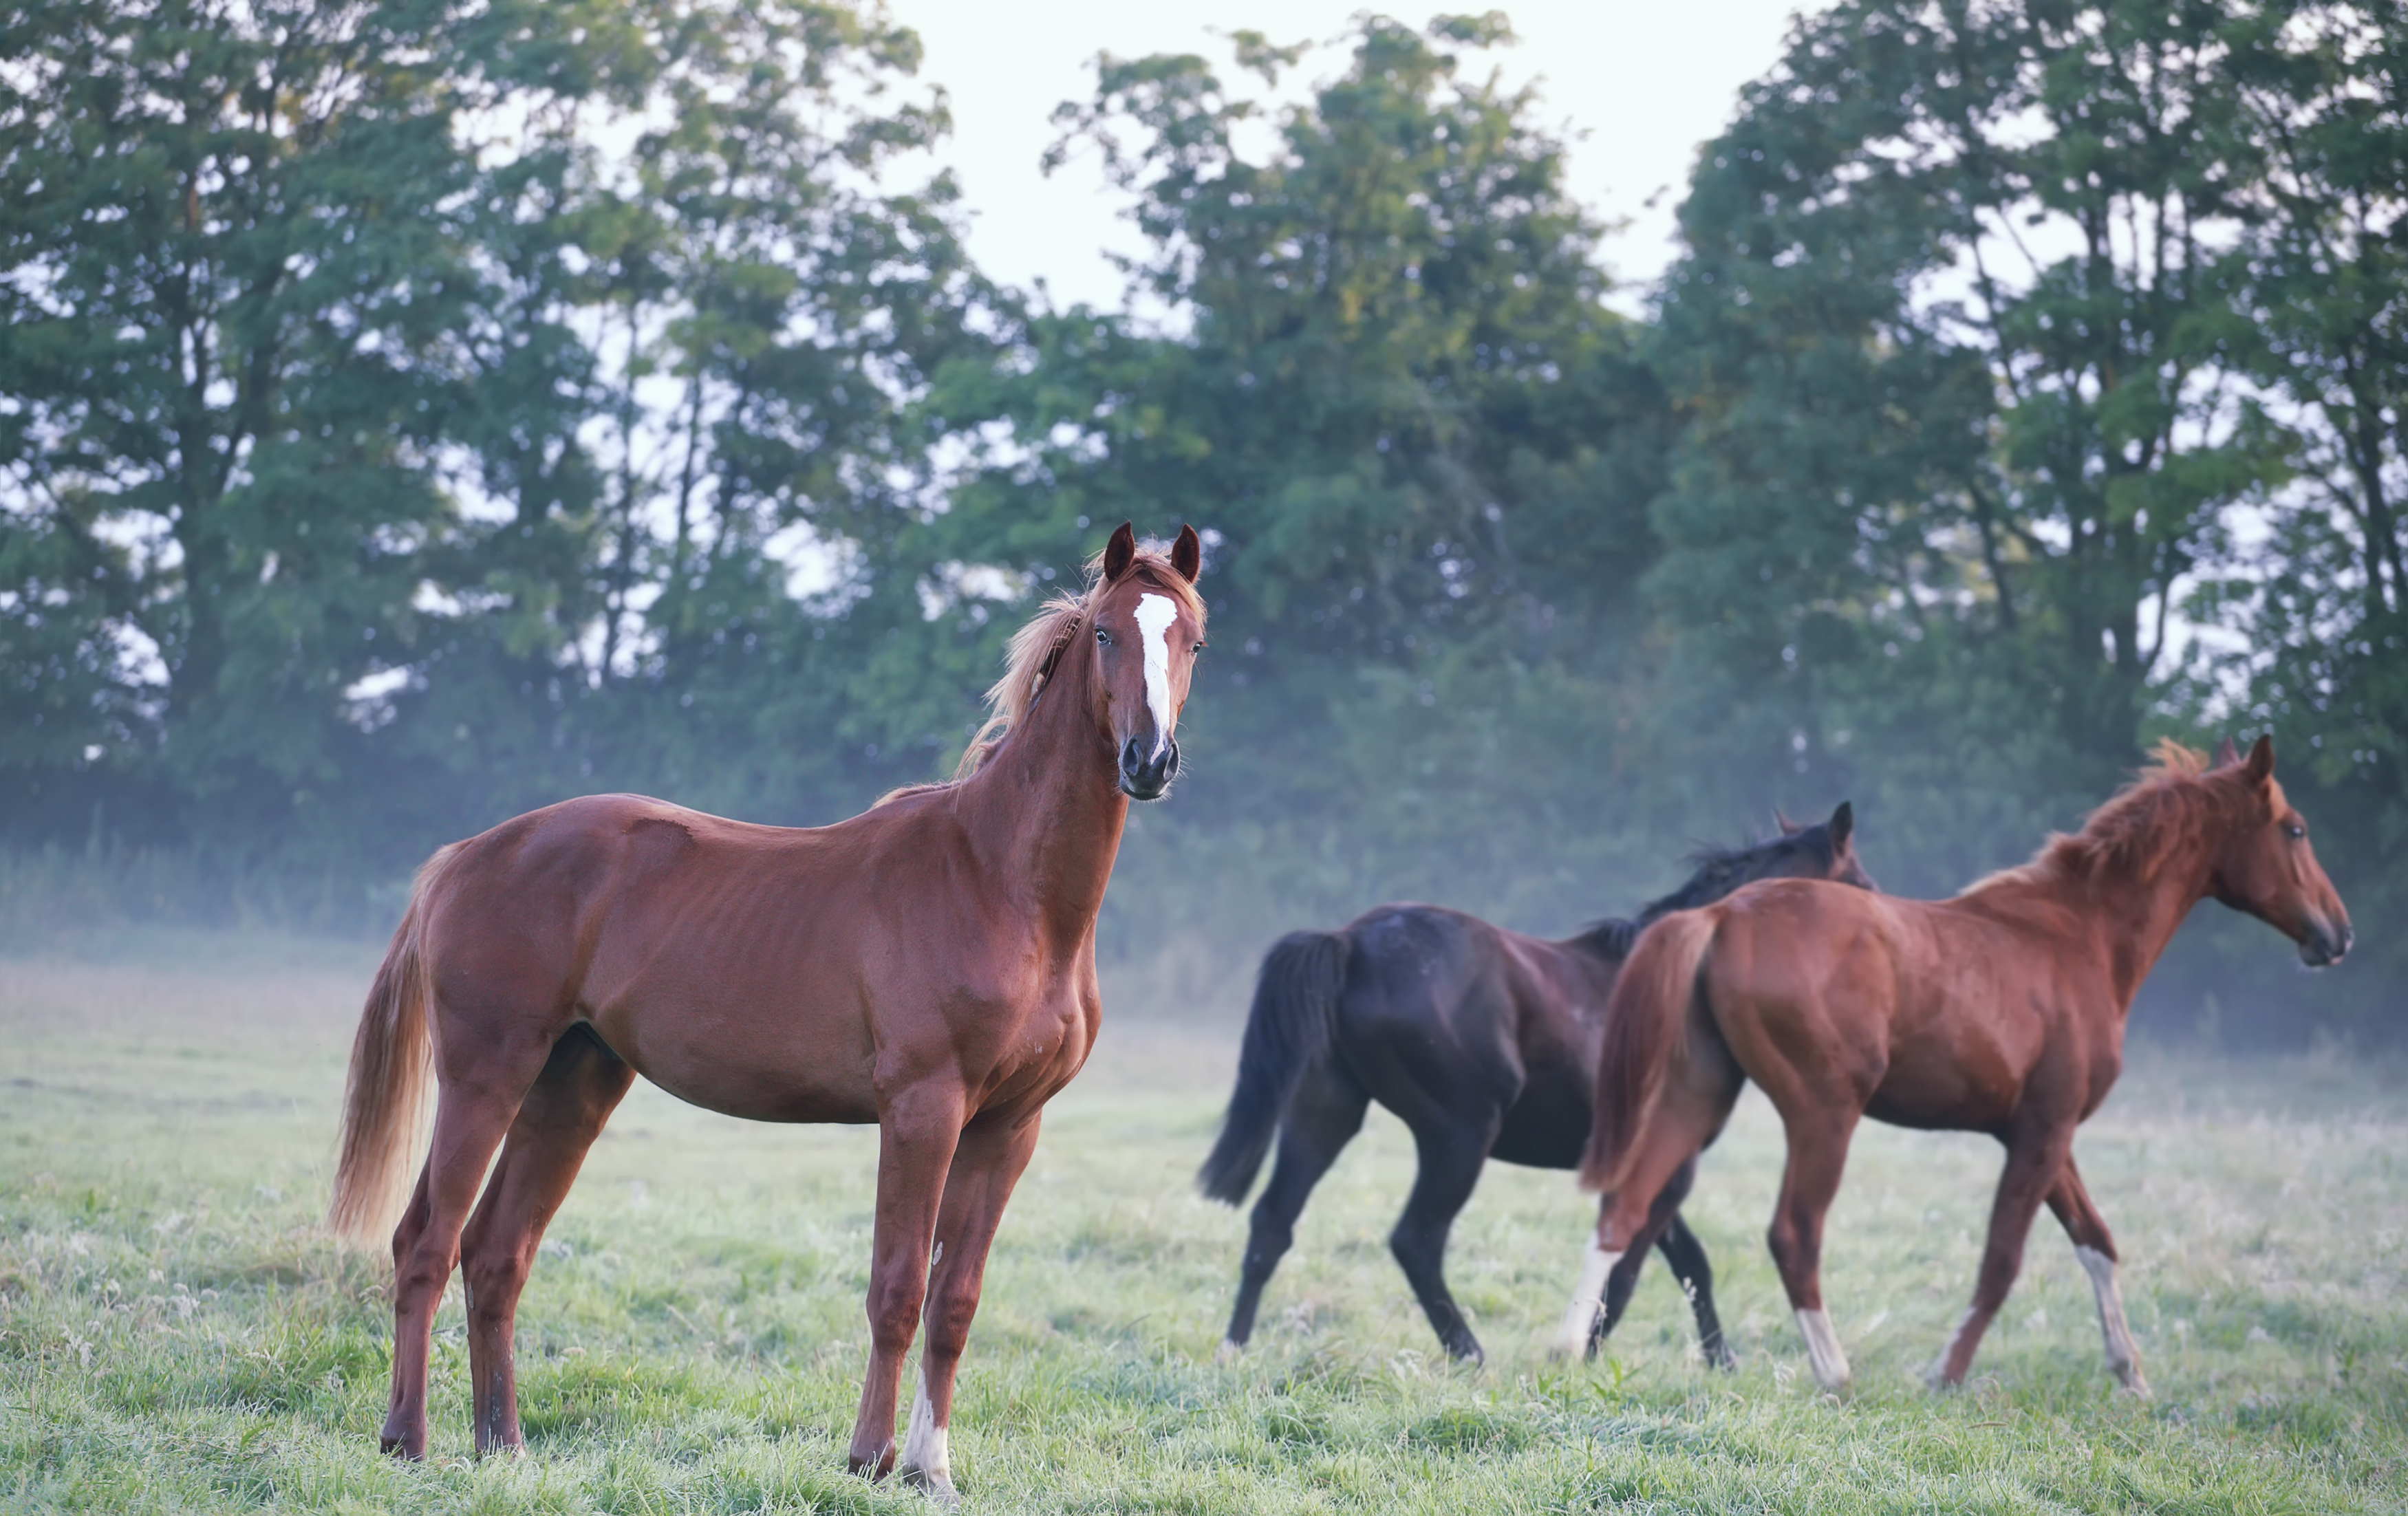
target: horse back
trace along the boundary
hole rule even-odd
[[[951,1034],[955,1025],[986,1025],[1008,1037],[993,1012],[1038,998],[1025,945],[1010,942],[968,882],[973,867],[935,806],[882,808],[829,828],[788,829],[738,822],[635,795],[604,795],[566,802],[508,822],[469,842],[449,862],[433,947],[441,1019],[466,1024],[469,1042],[514,1035],[551,1039],[582,1020],[620,1056],[675,1094],[711,1108],[762,1120],[865,1122],[877,1119],[880,1090],[936,1072],[938,1064],[979,1055]],[[1063,1029],[1039,1051],[1084,1058]],[[970,1068],[971,1080],[993,1082],[994,1068]]]
[[[1903,901],[1818,881],[1786,880],[1754,883],[1710,909],[1717,920],[1702,980],[1716,1025],[1741,1063],[1776,1100],[1851,1093],[1878,1119],[1912,1126],[1990,1128],[2014,1117],[2034,1069],[2062,1048],[2056,1008],[2064,1001],[2065,967],[2023,924],[1964,909],[1960,901]]]

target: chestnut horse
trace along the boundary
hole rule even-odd
[[[2053,838],[2031,864],[1990,877],[1947,901],[1915,902],[1806,881],[1755,884],[1715,906],[1666,918],[1643,936],[1612,999],[1584,1180],[1607,1192],[1588,1266],[1608,1269],[1647,1223],[1649,1198],[1718,1134],[1747,1079],[1761,1084],[1785,1125],[1788,1156],[1769,1242],[1822,1386],[1843,1385],[1849,1366],[1822,1304],[1818,1273],[1824,1223],[1860,1116],[1914,1128],[1987,1132],[2007,1149],[1973,1302],[1928,1374],[1934,1383],[1959,1384],[2017,1273],[2028,1230],[2043,1200],[2067,1230],[2093,1286],[2110,1367],[2128,1390],[2148,1394],[2116,1282],[2117,1250],[2072,1161],[2074,1129],[2102,1103],[2121,1070],[2125,1019],[2136,990],[2195,904],[2208,896],[2264,920],[2295,940],[2311,967],[2341,961],[2353,938],[2346,913],[2274,776],[2272,741],[2262,737],[2246,758],[2207,768],[2200,753],[2162,742],[2157,765],[2092,814],[2080,835]]]
[[[1336,932],[1300,931],[1283,937],[1263,960],[1225,1126],[1198,1178],[1205,1194],[1233,1206],[1242,1202],[1277,1135],[1278,1163],[1254,1209],[1225,1347],[1241,1350],[1250,1337],[1263,1290],[1292,1241],[1294,1223],[1313,1189],[1353,1137],[1374,1098],[1399,1116],[1414,1135],[1419,1174],[1389,1244],[1449,1355],[1478,1362],[1483,1350],[1446,1285],[1442,1267],[1449,1233],[1490,1159],[1558,1170],[1576,1167],[1586,1144],[1603,1008],[1616,975],[1643,927],[1665,913],[1716,900],[1753,880],[1780,877],[1833,879],[1872,889],[1851,847],[1852,808],[1843,801],[1826,823],[1799,827],[1782,819],[1780,836],[1750,847],[1700,853],[1690,881],[1629,920],[1608,920],[1571,938],[1552,942],[1507,931],[1461,912],[1426,905],[1379,906]],[[1727,1366],[1707,1255],[1678,1214],[1689,1174],[1684,1169],[1655,1203],[1656,1233],[1637,1240],[1603,1292],[1604,1329],[1622,1314],[1653,1242],[1690,1296],[1706,1360]],[[1595,1338],[1584,1319],[1558,1348],[1579,1352]]]
[[[1140,549],[1124,523],[1078,597],[1059,596],[1012,638],[1009,670],[989,696],[993,713],[953,783],[898,791],[861,816],[824,828],[790,829],[734,822],[637,796],[591,796],[532,812],[438,851],[426,865],[367,1001],[355,1042],[330,1224],[354,1238],[394,1229],[395,1345],[385,1451],[424,1455],[430,1323],[455,1263],[464,1266],[478,1452],[521,1447],[512,1352],[514,1311],[540,1239],[608,1117],[638,1072],[689,1103],[756,1121],[879,1123],[881,1141],[867,1312],[872,1344],[848,1463],[874,1479],[893,1467],[899,1373],[925,1302],[921,1380],[901,1457],[904,1474],[952,1498],[946,1438],[956,1375],[996,1223],[1036,1143],[1042,1107],[1082,1068],[1100,1024],[1094,928],[1131,800],[1159,797],[1180,763],[1174,734],[1204,630],[1197,535],[1185,528],[1168,554]],[[399,1206],[428,1072],[436,1088],[432,1149],[404,1209]]]

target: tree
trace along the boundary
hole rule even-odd
[[[1134,304],[1172,313],[1162,326],[1084,309],[1034,315],[1016,370],[955,376],[955,409],[997,408],[1010,419],[1010,444],[940,522],[949,558],[1006,565],[1034,583],[1096,524],[1122,518],[1208,528],[1212,645],[1192,721],[1195,808],[1215,815],[1218,840],[1182,831],[1182,849],[1229,849],[1231,865],[1274,878],[1295,906],[1327,912],[1383,889],[1523,892],[1561,912],[1562,868],[1602,831],[1583,803],[1612,724],[1619,666],[1610,648],[1650,554],[1643,508],[1656,484],[1662,414],[1629,323],[1604,307],[1598,226],[1564,192],[1561,146],[1535,124],[1536,99],[1470,72],[1479,51],[1511,40],[1496,16],[1440,19],[1420,33],[1379,17],[1362,21],[1344,71],[1278,119],[1271,150],[1250,158],[1239,143],[1260,111],[1197,56],[1101,62],[1092,100],[1062,108],[1057,157],[1092,150],[1133,202],[1151,250],[1128,268]],[[1239,65],[1268,85],[1303,54],[1240,33]]]
[[[1666,285],[1660,339],[1669,381],[1694,417],[1680,447],[1676,488],[1656,510],[1669,555],[1656,583],[1666,603],[1713,608],[1686,642],[1735,747],[1766,762],[1835,765],[1873,745],[1915,822],[1956,835],[1950,871],[2027,847],[2036,821],[2062,823],[2129,766],[2171,656],[2170,616],[2186,578],[2220,551],[2229,510],[2283,478],[2286,442],[2235,362],[2242,327],[2221,283],[2258,163],[2224,71],[2254,24],[2215,4],[1975,7],[1856,0],[1798,22],[1780,67],[1745,91],[1734,127],[1706,149],[1682,222],[1690,249]],[[1965,792],[2007,801],[1968,811]]]
[[[606,775],[796,811],[874,781],[769,756],[845,719],[842,674],[786,678],[837,630],[859,638],[872,619],[826,616],[866,588],[898,522],[925,509],[927,432],[907,408],[936,365],[968,350],[983,288],[959,257],[942,178],[917,194],[885,189],[893,164],[944,129],[942,101],[887,98],[918,63],[916,38],[840,4],[681,1],[339,7],[295,0],[265,6],[72,4],[0,12],[0,264],[8,321],[0,337],[0,662],[7,665],[8,822],[22,834],[79,828],[82,801],[148,805],[148,830],[269,852],[300,849],[396,866],[430,843]],[[776,551],[809,534],[838,571],[834,600],[797,601]]]
[[[0,607],[12,717],[42,734],[7,754],[12,769],[69,764],[166,774],[232,825],[271,823],[340,773],[352,746],[343,693],[376,664],[377,641],[409,613],[423,548],[448,515],[431,464],[447,422],[470,398],[468,335],[484,322],[477,166],[453,136],[456,117],[492,103],[496,86],[466,58],[518,21],[514,7],[485,8],[473,23],[449,6],[165,5],[141,11],[70,1],[0,13],[0,393],[7,396],[0,458],[8,482]]]

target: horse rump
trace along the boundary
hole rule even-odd
[[[1621,1187],[1636,1150],[1636,1143],[1658,1102],[1696,992],[1698,972],[1717,925],[1709,912],[1684,909],[1664,917],[1646,928],[1622,969],[1608,1003],[1604,1038],[1597,1074],[1595,1114],[1581,1173],[1584,1188],[1610,1193]]]
[[[1220,1137],[1198,1174],[1199,1188],[1210,1197],[1235,1207],[1244,1200],[1267,1155],[1289,1099],[1301,1075],[1327,1058],[1352,948],[1345,934],[1308,930],[1290,934],[1275,944],[1263,961],[1243,1038],[1238,1077]]]

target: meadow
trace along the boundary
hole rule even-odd
[[[1226,994],[1191,998],[1138,980],[1111,985],[1101,1047],[1056,1107],[996,1247],[955,1413],[953,1463],[971,1510],[2320,1512],[2408,1506],[2408,1070],[2334,1051],[2283,1060],[2222,1059],[2142,1044],[2122,1087],[2079,1143],[2086,1179],[2122,1242],[2127,1296],[2156,1399],[2114,1392],[2084,1279],[2061,1233],[2043,1215],[2020,1285],[1963,1392],[1935,1394],[1918,1378],[1969,1295],[1998,1159],[1988,1141],[1865,1129],[1830,1227],[1825,1281],[1858,1378],[1847,1395],[1818,1394],[1760,1239],[1781,1156],[1777,1127],[1755,1094],[1708,1161],[1689,1214],[1713,1256],[1741,1369],[1713,1375],[1697,1364],[1684,1302],[1656,1266],[1608,1355],[1585,1368],[1549,1363],[1542,1348],[1573,1278],[1592,1208],[1565,1176],[1493,1166],[1455,1232],[1451,1276],[1491,1354],[1478,1371],[1447,1365],[1384,1246],[1412,1172],[1402,1126],[1379,1111],[1308,1210],[1246,1357],[1214,1359],[1245,1225],[1191,1189],[1234,1067],[1236,1026]],[[344,1055],[374,953],[356,945],[143,933],[0,962],[0,1509],[689,1512],[922,1510],[920,1497],[841,1471],[862,1361],[874,1133],[742,1124],[639,1087],[620,1111],[548,1238],[519,1321],[527,1457],[472,1460],[457,1287],[438,1321],[430,1460],[405,1467],[377,1454],[390,1333],[381,1258],[339,1251],[319,1232]]]

